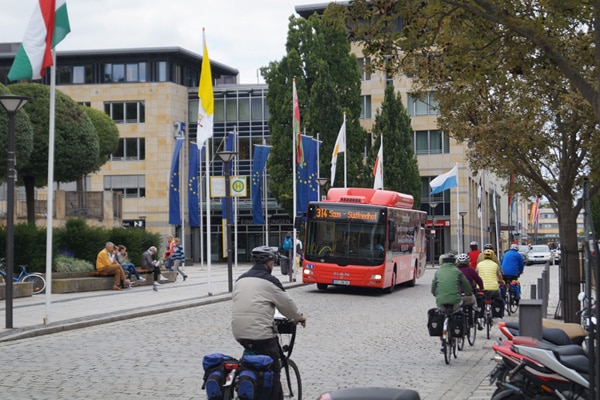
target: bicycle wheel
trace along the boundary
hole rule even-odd
[[[472,346],[475,344],[476,338],[477,328],[475,323],[472,323],[474,324],[468,326],[467,333],[467,339],[470,346]]]
[[[512,296],[509,290],[508,289],[505,298],[503,299],[504,301],[504,307],[509,317],[512,314],[511,307]]]
[[[287,371],[285,366],[282,367],[281,374],[281,381],[283,396],[284,399],[293,399],[302,400],[302,386],[300,373],[298,368],[294,361],[288,358],[287,363],[288,366]]]
[[[510,298],[509,305],[509,316],[510,314],[510,313],[515,314],[518,310],[519,305],[514,293],[511,291],[509,294],[509,300]]]
[[[450,362],[452,349],[452,345],[450,329],[450,317],[446,316],[444,323],[442,343],[443,350],[445,362],[447,364],[451,363]]]
[[[455,359],[457,358],[457,342],[458,342],[456,338],[453,337],[451,338],[452,342],[452,352]]]
[[[491,315],[487,314],[489,315],[486,315],[486,325],[487,339],[490,339],[490,332],[492,324],[493,323]]]
[[[38,273],[32,273],[21,278],[20,282],[31,282],[32,284],[33,294],[37,294],[41,293],[45,290],[46,284],[45,278],[40,274]]]
[[[464,335],[459,338],[455,338],[455,340],[457,343],[458,350],[461,351],[463,350],[465,342],[465,335]]]
[[[233,385],[229,385],[231,386],[224,387],[223,392],[223,400],[232,400],[235,398],[234,393],[234,389]]]

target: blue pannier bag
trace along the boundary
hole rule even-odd
[[[204,356],[202,362],[204,370],[204,381],[202,389],[206,389],[207,396],[209,400],[219,400],[223,399],[223,394],[222,387],[225,377],[224,362],[230,360],[236,360],[232,357],[221,353],[212,353]]]
[[[269,400],[273,384],[273,372],[271,368],[274,360],[269,356],[265,355],[244,355],[241,360],[239,377],[238,396],[239,400]]]

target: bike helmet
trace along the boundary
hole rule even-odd
[[[462,253],[458,255],[456,260],[458,265],[469,265],[470,261],[468,254]]]
[[[275,260],[275,253],[270,247],[266,246],[261,246],[253,249],[252,252],[252,261],[258,263],[262,264],[266,264],[267,262]]]
[[[476,250],[478,247],[478,243],[476,241],[472,241],[470,244],[470,248],[473,250]]]
[[[518,248],[519,248],[517,244],[511,244],[510,249],[514,250],[518,250]]]
[[[494,248],[492,244],[488,243],[484,245],[484,249],[494,250]]]
[[[483,252],[485,260],[486,259],[493,259],[494,254],[493,250],[489,249],[487,249]]]
[[[446,253],[448,254],[443,254],[440,258],[441,262],[444,263],[454,263],[456,262],[456,258],[455,254],[451,253]]]

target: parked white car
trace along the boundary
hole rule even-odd
[[[526,256],[527,257],[525,261],[526,265],[552,263],[553,256],[551,251],[548,245],[533,245],[527,253]]]

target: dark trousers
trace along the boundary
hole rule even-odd
[[[273,387],[271,393],[271,400],[283,400],[283,395],[280,378],[281,370],[280,353],[278,343],[278,338],[271,338],[273,339],[257,340],[251,340],[243,339],[239,341],[243,348],[252,354],[261,355],[268,355],[274,360],[272,368],[273,374]]]

